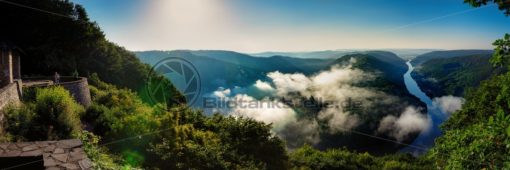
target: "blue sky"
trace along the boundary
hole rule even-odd
[[[149,0],[74,0],[74,2],[81,4],[87,9],[90,18],[98,23],[110,40],[131,50],[215,49],[231,50],[243,52],[280,51],[303,51],[349,49],[418,48],[457,49],[490,49],[492,41],[503,36],[505,32],[510,32],[510,17],[506,17],[496,6],[475,9],[459,0],[395,0],[391,1],[379,0]]]

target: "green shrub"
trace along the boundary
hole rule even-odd
[[[26,140],[25,136],[29,137],[32,136],[34,126],[33,121],[36,116],[34,109],[35,105],[31,103],[23,104],[18,106],[10,105],[5,108],[4,111],[6,119],[5,123],[6,129],[7,134],[4,135],[4,141],[12,140],[21,141]]]
[[[94,103],[86,111],[82,118],[92,132],[102,137],[103,143],[107,143],[110,151],[118,155],[123,159],[125,164],[135,167],[143,166],[164,169],[287,169],[287,155],[283,141],[271,134],[271,126],[251,119],[228,117],[218,114],[208,118],[201,112],[182,105],[173,105],[167,108],[163,102],[152,106],[143,102],[137,94],[127,89],[120,89],[92,77],[90,81],[91,96]]]
[[[23,90],[22,95],[23,93],[22,97],[22,101],[25,102],[34,102],[35,100],[35,99],[37,88],[33,87],[29,87],[27,88],[22,88]]]
[[[67,90],[58,86],[43,88],[37,88],[35,92],[35,102],[27,102],[17,107],[13,106],[6,109],[7,124],[6,131],[13,135],[15,140],[48,140],[65,139],[71,137],[71,133],[81,130],[80,114],[84,111],[83,107],[75,102]]]
[[[93,169],[114,170],[120,169],[123,167],[117,163],[121,161],[117,156],[112,155],[108,153],[106,148],[102,147],[99,146],[100,137],[97,136],[90,132],[86,131],[80,131],[82,132],[77,132],[73,134],[73,137],[80,139],[83,143],[83,148],[88,157],[93,163]]]
[[[282,141],[270,133],[271,126],[251,119],[229,117],[217,114],[210,117],[206,117],[200,112],[187,107],[174,107],[160,116],[161,129],[169,129],[157,134],[157,140],[152,142],[150,151],[158,156],[157,167],[165,169],[287,169],[287,157],[285,147]]]
[[[290,158],[291,169],[312,169],[316,170],[343,169],[372,169],[376,170],[383,169],[391,170],[396,169],[434,169],[430,161],[420,158],[416,158],[407,154],[392,154],[384,156],[373,156],[367,153],[359,153],[347,150],[348,149],[329,149],[325,151],[320,151],[308,146],[304,146],[289,154]]]
[[[501,111],[496,114],[486,119],[458,129],[452,129],[445,131],[444,135],[436,139],[436,145],[430,152],[428,156],[436,161],[437,166],[443,169],[510,169],[510,156],[507,155],[510,153],[510,116]]]
[[[81,130],[81,123],[79,117],[83,113],[84,109],[83,107],[75,102],[71,96],[69,92],[62,87],[58,86],[53,87],[37,89],[36,96],[35,109],[37,116],[35,121],[39,124],[49,124],[49,126],[42,126],[42,132],[47,132],[49,139],[60,139],[69,137],[72,133],[78,130]]]
[[[133,136],[145,134],[157,131],[159,126],[155,112],[153,108],[141,101],[137,94],[128,89],[120,89],[112,85],[103,82],[93,75],[90,79],[90,85],[91,95],[93,103],[86,111],[82,118],[87,124],[88,128],[95,134],[101,136],[104,142],[108,142],[126,139],[129,139],[124,142],[112,143],[108,147],[110,151],[119,155],[131,166],[140,166],[146,159],[149,154],[145,149],[149,147],[149,143],[152,139],[152,136],[146,136],[140,139],[132,139]]]

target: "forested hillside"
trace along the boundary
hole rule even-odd
[[[412,75],[424,92],[431,97],[440,97],[445,95],[464,96],[466,89],[476,87],[484,80],[488,79],[505,71],[507,69],[503,67],[493,67],[489,60],[491,58],[491,54],[485,54],[483,55],[476,55],[460,56],[448,58],[438,58],[429,60],[421,64],[413,71]]]
[[[419,55],[412,59],[411,64],[413,64],[413,66],[417,66],[420,65],[429,60],[436,59],[444,59],[448,58],[461,56],[476,55],[484,55],[491,54],[494,52],[491,50],[446,50],[444,51],[434,51]]]
[[[16,46],[22,50],[21,59],[21,72],[23,76],[52,76],[56,71],[64,76],[69,76],[78,73],[82,76],[88,76],[95,73],[104,81],[135,90],[139,90],[143,85],[143,81],[147,76],[150,68],[146,65],[141,63],[134,54],[106,39],[104,34],[95,22],[90,21],[85,10],[82,6],[74,4],[67,0],[62,1],[54,0],[44,0],[40,1],[24,0],[15,0],[14,3],[25,4],[52,12],[57,14],[52,14],[3,3],[0,7],[1,12],[0,19],[5,23],[0,32],[0,41],[5,41]]]
[[[226,88],[245,87],[252,85],[258,80],[265,80],[268,72],[279,71],[285,73],[302,73],[309,75],[328,68],[334,61],[333,59],[303,59],[280,56],[276,56],[265,58],[259,57],[255,57],[245,54],[229,51],[222,51],[206,50],[200,51],[180,50],[174,51],[152,51],[136,52],[136,55],[145,63],[153,65],[160,61],[170,57],[178,57],[183,58],[192,63],[196,68],[201,77],[202,87],[202,94],[206,95],[216,90],[220,87]]]
[[[392,53],[386,52],[378,51],[365,54],[352,54],[343,56],[335,61],[335,65],[341,65],[352,64],[352,69],[358,69],[371,76],[370,78],[366,77],[360,77],[360,81],[351,84],[353,87],[366,89],[382,95],[378,97],[376,96],[367,97],[366,101],[362,99],[363,102],[361,108],[352,108],[351,114],[359,116],[360,125],[353,130],[367,134],[375,134],[383,138],[395,140],[398,138],[389,134],[379,133],[376,131],[381,127],[379,123],[387,116],[392,116],[399,117],[410,107],[418,109],[417,114],[422,114],[426,113],[426,109],[425,104],[406,90],[402,76],[406,71],[405,61]],[[405,146],[367,136],[351,133],[339,133],[337,134],[322,134],[323,140],[318,144],[319,148],[324,149],[335,147],[346,147],[350,149],[361,151],[367,151],[373,154],[383,154],[392,153]],[[420,131],[415,131],[408,134],[401,139],[397,139],[405,143],[411,142]],[[358,92],[357,96],[362,97],[366,97],[364,93]],[[352,100],[360,100],[357,97]],[[334,94],[338,96],[343,94]]]
[[[465,96],[466,101],[461,110],[454,113],[441,127],[444,131],[444,135],[436,140],[435,146],[429,153],[428,157],[435,160],[435,164],[438,168],[451,169],[510,169],[510,163],[510,127],[510,72],[495,75],[491,78],[482,82],[479,86],[467,92]],[[503,38],[494,41],[495,50],[490,60],[491,64],[495,67],[503,67],[510,68],[510,53],[508,50],[510,47],[510,34],[505,34]],[[510,6],[504,1],[470,0],[464,1],[476,7],[485,6],[489,2],[493,2],[497,4],[500,10],[504,11],[507,16],[510,14]]]
[[[241,93],[260,98],[277,96],[273,94],[266,94],[262,91],[252,87],[258,80],[264,82],[274,80],[270,75],[293,76],[301,75],[311,77],[343,70],[349,72],[358,70],[369,77],[353,77],[359,83],[351,84],[347,81],[345,85],[341,83],[321,90],[330,90],[331,95],[347,96],[350,94],[335,94],[334,90],[343,89],[347,86],[362,89],[374,94],[355,94],[347,100],[359,100],[364,102],[362,108],[355,108],[348,111],[342,111],[359,117],[359,127],[355,128],[363,133],[372,134],[376,133],[379,121],[387,116],[400,116],[408,107],[419,108],[425,108],[424,104],[406,91],[402,76],[408,70],[404,60],[390,52],[382,51],[369,51],[343,56],[336,60],[328,59],[304,59],[280,56],[264,57],[257,57],[230,51],[156,51],[136,52],[142,61],[153,64],[168,57],[181,57],[191,62],[197,68],[202,80],[203,90],[207,96],[219,89],[228,89],[230,95],[235,96],[230,88],[247,90]],[[291,106],[297,113],[296,120],[304,125],[310,122],[317,122],[318,126],[324,128],[318,128],[316,133],[319,137],[311,142],[312,146],[323,149],[342,147],[360,151],[366,151],[376,154],[392,153],[405,146],[383,141],[369,137],[350,133],[334,132],[329,132],[328,124],[328,120],[319,120],[321,116],[328,108],[324,106],[326,102],[349,102],[341,100],[328,98],[333,101],[324,101],[328,97],[304,95],[305,91],[293,92],[278,97],[300,103],[310,102],[320,107]],[[301,146],[304,140],[299,138],[301,132],[291,125],[284,127],[283,139],[287,141],[288,146],[293,148]],[[401,138],[406,142],[412,141],[417,132],[415,131]],[[387,138],[393,138],[382,133],[377,135]],[[221,114],[230,114],[228,110]],[[298,83],[306,84],[306,80]],[[345,67],[352,64],[350,68]],[[281,120],[284,122],[292,120]],[[334,103],[338,105],[343,103]]]
[[[351,137],[358,140],[342,143],[328,140],[316,149],[306,144],[292,150],[286,148],[288,142],[273,133],[273,125],[245,117],[237,117],[218,114],[207,116],[183,103],[166,103],[146,104],[136,90],[142,87],[150,68],[138,60],[134,54],[107,40],[97,24],[89,20],[84,8],[67,0],[10,0],[14,2],[54,13],[42,12],[4,3],[0,5],[0,17],[5,24],[0,32],[0,39],[15,44],[24,51],[22,55],[22,75],[49,75],[56,71],[66,75],[76,72],[89,78],[92,105],[86,108],[76,103],[69,92],[60,87],[26,89],[23,93],[23,104],[8,106],[5,110],[5,128],[0,134],[0,142],[51,140],[77,138],[83,141],[83,149],[93,162],[94,169],[268,169],[436,169],[510,169],[510,73],[489,68],[483,64],[488,56],[470,56],[468,60],[453,58],[444,61],[430,60],[437,68],[430,71],[434,75],[440,69],[451,69],[448,76],[467,76],[470,81],[487,74],[490,78],[465,94],[466,101],[461,110],[454,113],[443,126],[444,135],[436,140],[435,146],[424,155],[416,157],[403,153],[389,153],[397,150],[410,141],[417,131],[407,131],[394,122],[407,112],[405,106],[423,106],[420,102],[401,89],[403,83],[391,73],[405,73],[405,64],[390,53],[379,52],[348,55],[336,60],[307,60],[276,56],[269,59],[274,65],[240,54],[221,51],[205,52],[173,51],[180,56],[204,59],[202,64],[220,70],[212,76],[231,76],[235,79],[219,80],[217,84],[242,83],[242,79],[237,77],[263,78],[270,67],[281,67],[285,71],[310,74],[336,64],[346,66],[348,73],[356,72],[356,81],[341,82],[348,89],[339,92],[356,95],[369,94],[363,104],[371,104],[364,111],[349,107],[348,114],[360,116],[360,126],[352,129],[336,129],[337,134],[326,131],[347,124],[331,124],[330,120],[346,119],[350,117],[335,117],[339,112],[327,115],[321,125],[321,137],[334,138]],[[489,61],[495,67],[510,67],[510,34],[494,42],[495,49]],[[465,0],[476,8],[493,1],[508,14],[510,7],[506,1],[492,0]],[[390,126],[379,128],[381,118],[390,114]],[[383,146],[388,148],[379,148],[387,155],[379,156],[365,152]],[[331,92],[335,85],[323,92],[330,97],[344,97]],[[476,86],[462,80],[453,83],[463,85]],[[410,127],[421,126],[415,122],[404,124]],[[294,129],[302,130],[307,128],[298,124]],[[356,151],[344,148],[339,144],[345,144]],[[177,92],[173,98],[183,98]],[[392,130],[401,130],[393,133],[382,133]],[[336,77],[327,77],[319,80],[329,80]],[[315,117],[308,115],[298,115],[306,118]],[[359,74],[360,69],[369,74]],[[312,97],[303,99],[314,101]],[[240,57],[221,57],[233,55]],[[238,66],[245,63],[254,64]],[[211,55],[205,58],[200,55]]]

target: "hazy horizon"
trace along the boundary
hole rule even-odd
[[[194,0],[144,1],[137,0],[129,1],[112,0],[112,1],[72,0],[86,7],[90,18],[98,23],[108,39],[132,51],[189,49],[194,50],[206,49],[239,51],[245,53],[318,51],[340,49],[386,49],[390,48],[437,49],[491,49],[493,40],[501,37],[510,27],[510,19],[504,16],[495,6],[491,5],[480,8],[473,8],[459,1],[443,1],[439,0],[425,1],[350,1],[297,1],[282,0],[270,3],[266,0],[254,1],[198,1]]]

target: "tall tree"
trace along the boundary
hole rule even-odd
[[[492,3],[497,4],[500,10],[504,11],[505,15],[510,15],[510,1],[508,0],[464,0],[464,2],[469,4],[475,7],[478,7],[486,5]]]
[[[4,23],[0,28],[0,41],[8,41],[14,44],[23,50],[21,66],[22,75],[27,75],[31,76],[38,75],[52,75],[55,71],[59,72],[63,75],[70,75],[76,71],[82,76],[86,76],[94,73],[98,73],[99,77],[103,80],[120,86],[138,90],[142,85],[148,74],[149,66],[141,63],[134,54],[119,46],[107,40],[101,30],[96,23],[90,21],[85,10],[81,5],[75,4],[67,0],[12,0],[0,3],[0,20]]]
[[[436,140],[435,147],[429,152],[429,157],[435,161],[437,166],[441,169],[509,169],[510,167],[510,139],[510,72],[496,76],[483,82],[479,87],[468,92],[466,96],[466,102],[460,111],[454,113],[441,127],[444,131],[444,135]],[[496,40],[493,44],[496,48],[490,62],[497,66],[508,66],[509,62],[510,48],[510,35],[506,34],[504,38]],[[504,11],[506,15],[510,14],[509,0],[466,0],[465,2],[477,7],[487,4],[491,2],[497,4],[500,10]]]

